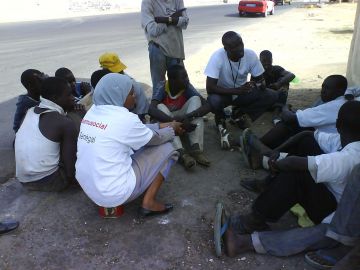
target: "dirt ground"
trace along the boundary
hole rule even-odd
[[[219,259],[214,255],[213,240],[213,226],[214,206],[217,201],[223,201],[231,212],[246,212],[256,196],[240,187],[239,180],[245,177],[262,177],[266,172],[247,169],[238,150],[230,151],[221,151],[211,115],[206,123],[205,144],[206,153],[212,162],[212,166],[207,169],[198,167],[188,173],[179,164],[173,168],[168,181],[164,185],[159,195],[163,201],[175,203],[174,211],[165,216],[142,220],[137,217],[136,210],[140,203],[139,199],[125,207],[125,213],[120,219],[108,220],[100,218],[97,213],[97,208],[84,194],[80,189],[73,188],[65,192],[57,194],[53,193],[27,192],[13,179],[0,186],[1,219],[15,217],[22,223],[17,231],[0,237],[0,270],[43,269],[220,269],[275,270],[282,269],[297,270],[312,269],[303,262],[303,255],[294,256],[289,258],[278,258],[248,253],[233,259],[225,257]],[[322,80],[329,74],[345,74],[347,58],[352,33],[355,10],[355,4],[336,4],[320,8],[297,8],[290,12],[283,14],[283,25],[274,24],[271,18],[261,19],[262,23],[242,29],[234,29],[242,34],[246,47],[255,49],[258,53],[263,49],[270,49],[274,53],[275,64],[279,64],[296,74],[300,82],[291,86],[289,101],[296,107],[306,107],[317,97]],[[215,41],[187,60],[187,67],[192,82],[199,88],[204,88],[204,62],[215,49],[221,46],[220,41]],[[259,135],[270,127],[268,114],[254,123],[254,128]],[[286,215],[274,229],[296,227],[296,219],[290,215]],[[232,126],[234,136],[238,136],[241,132]]]

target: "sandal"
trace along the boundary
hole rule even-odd
[[[214,241],[216,254],[219,258],[222,254],[223,236],[226,231],[228,228],[230,219],[228,217],[222,203],[217,203],[214,224]]]
[[[321,254],[320,250],[318,250],[314,252],[309,252],[306,254],[305,255],[305,260],[308,264],[317,269],[329,269],[333,268],[338,261],[337,259],[331,256],[325,254]]]

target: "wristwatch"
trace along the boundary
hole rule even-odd
[[[170,23],[171,25],[172,21],[172,17],[168,17],[168,23]]]

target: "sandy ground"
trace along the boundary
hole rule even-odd
[[[206,153],[212,161],[212,166],[207,169],[197,167],[191,172],[186,172],[179,164],[174,167],[169,177],[171,181],[165,183],[159,195],[162,200],[172,202],[176,205],[175,211],[166,216],[143,220],[139,220],[136,215],[136,208],[140,204],[138,200],[126,206],[124,216],[116,220],[105,220],[98,217],[96,207],[79,189],[71,189],[60,194],[50,194],[38,192],[27,192],[13,179],[0,186],[0,202],[2,206],[0,218],[14,216],[22,222],[20,228],[11,234],[0,237],[0,269],[140,269],[218,269],[275,270],[281,269],[296,270],[311,270],[303,261],[303,255],[294,256],[289,258],[277,258],[248,253],[233,259],[224,257],[220,259],[215,257],[212,239],[214,206],[217,201],[223,201],[232,212],[246,212],[256,196],[239,187],[239,180],[245,177],[253,177],[258,178],[264,175],[264,171],[253,171],[246,168],[239,151],[222,151],[219,146],[217,134],[212,119],[206,123],[205,142]],[[259,20],[259,24],[240,29],[232,29],[242,34],[246,46],[259,52],[263,49],[273,50],[275,62],[294,72],[300,79],[300,83],[291,86],[289,101],[299,107],[308,106],[318,94],[322,80],[329,74],[345,74],[345,70],[355,11],[355,4],[336,4],[314,9],[298,8],[281,16],[284,22],[280,25],[275,23],[272,18],[240,18],[246,20]],[[216,48],[221,47],[220,38],[207,45],[200,51],[185,61],[192,82],[200,89],[204,89],[203,69],[209,56]],[[270,127],[268,113],[253,125],[257,133],[261,133]],[[295,219],[287,214],[275,228],[296,227]],[[240,132],[236,127],[231,127],[236,137]]]
[[[288,13],[282,14],[283,23],[279,25],[276,21],[272,20],[271,16],[262,21],[261,18],[238,18],[241,19],[256,19],[260,21],[256,24],[248,27],[236,29],[231,29],[241,34],[245,43],[245,47],[253,49],[258,53],[265,49],[272,51],[273,55],[274,63],[282,66],[286,69],[294,73],[299,78],[300,82],[296,84],[291,84],[290,98],[291,102],[297,104],[299,101],[299,106],[305,106],[309,103],[300,104],[307,99],[308,96],[311,101],[313,89],[319,89],[323,80],[327,76],[333,74],[340,74],[345,75],[349,51],[354,25],[354,21],[356,8],[356,4],[343,3],[343,4],[322,5],[322,8],[306,8],[306,5],[302,5]],[[204,89],[205,87],[203,72],[207,63],[204,59],[208,59],[212,52],[221,46],[221,36],[219,39],[210,44],[208,44],[199,52],[193,56],[187,59],[186,64],[192,83],[198,87]],[[307,89],[304,93],[301,89]]]

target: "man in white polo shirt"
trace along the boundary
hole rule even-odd
[[[224,229],[225,233],[224,238],[228,256],[235,256],[243,251],[255,250],[261,253],[266,252],[279,256],[285,256],[299,252],[292,249],[291,253],[281,245],[272,250],[265,249],[270,244],[261,238],[268,233],[259,233],[270,228],[267,222],[275,222],[296,203],[301,204],[315,224],[328,223],[332,220],[332,214],[336,209],[349,179],[350,179],[354,169],[360,164],[360,121],[357,117],[360,113],[360,101],[349,101],[340,108],[336,125],[341,139],[342,150],[334,153],[303,157],[292,156],[281,159],[273,159],[269,161],[269,167],[276,176],[270,185],[260,195],[255,201],[249,214],[232,216],[228,222],[224,220],[223,224],[228,224],[228,229]],[[240,248],[240,242],[247,246],[246,250]],[[294,237],[293,241],[302,241]],[[216,221],[218,229],[219,218]],[[277,233],[279,238],[282,233]]]
[[[278,123],[260,139],[264,144],[272,149],[278,146],[297,133],[304,130],[312,130],[317,129],[323,132],[334,133],[336,132],[335,121],[336,123],[337,114],[340,108],[347,100],[349,96],[344,96],[347,86],[347,81],[345,77],[341,75],[330,75],[323,81],[321,89],[321,99],[324,104],[302,110],[298,110],[295,112],[291,111],[287,106],[284,106],[280,115],[282,121]]]
[[[229,134],[226,130],[224,108],[230,105],[236,105],[242,114],[247,114],[254,120],[277,101],[278,97],[278,92],[266,88],[265,81],[263,77],[264,69],[255,52],[249,49],[244,49],[244,44],[240,35],[233,31],[229,31],[224,34],[222,38],[223,48],[219,49],[213,53],[205,69],[206,81],[206,88],[208,95],[208,101],[215,116],[215,122],[221,134],[221,147],[225,149],[230,147],[228,139]],[[254,78],[252,82],[247,79],[249,74]]]

